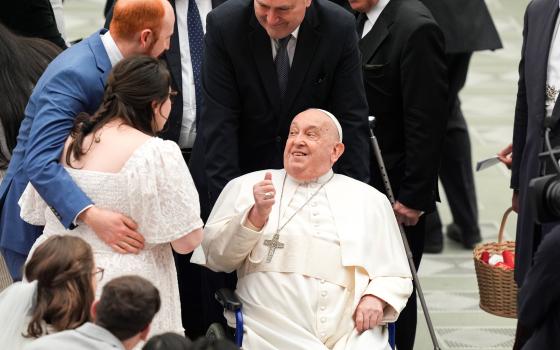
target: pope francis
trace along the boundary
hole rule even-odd
[[[237,271],[238,279],[236,293],[242,303],[245,323],[243,349],[250,350],[294,349],[309,350],[329,349],[364,350],[389,349],[386,322],[395,321],[412,291],[411,275],[392,207],[384,195],[368,185],[332,172],[332,167],[344,151],[341,128],[335,117],[327,111],[312,108],[297,115],[292,122],[284,153],[284,169],[253,172],[232,180],[223,190],[206,224],[204,242],[195,252],[191,261],[206,266],[215,271]]]

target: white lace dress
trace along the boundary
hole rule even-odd
[[[151,335],[167,332],[183,333],[177,276],[170,242],[177,239],[194,230],[203,226],[200,216],[199,200],[190,174],[179,149],[174,142],[153,138],[147,141],[136,150],[118,173],[109,173],[67,168],[68,172],[79,186],[92,200],[96,206],[120,212],[134,219],[139,225],[138,231],[145,237],[145,248],[138,254],[120,254],[115,252],[83,223],[73,230],[66,230],[30,184],[20,199],[21,215],[24,220],[32,224],[45,226],[43,235],[38,238],[31,250],[53,234],[66,234],[81,237],[90,244],[93,250],[97,266],[105,268],[104,279],[97,285],[96,298],[100,296],[103,285],[115,277],[126,275],[139,275],[151,281],[159,289],[162,305],[152,324]]]

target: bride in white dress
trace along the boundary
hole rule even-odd
[[[158,287],[162,302],[161,309],[154,319],[151,334],[170,332],[183,333],[177,276],[171,248],[182,255],[188,253],[201,243],[203,223],[200,218],[199,200],[190,174],[177,144],[154,137],[166,123],[171,107],[170,75],[164,64],[155,59],[145,56],[136,56],[123,60],[115,66],[108,80],[103,102],[98,111],[92,116],[81,115],[76,119],[75,126],[66,143],[60,160],[73,179],[98,207],[120,212],[132,218],[138,225],[137,231],[145,237],[145,247],[137,254],[121,254],[125,251],[115,251],[84,224],[79,222],[74,230],[66,230],[32,186],[28,186],[20,200],[21,215],[24,220],[34,225],[45,225],[44,231],[31,250],[53,234],[66,234],[80,237],[91,245],[97,265],[105,269],[105,282],[122,275],[139,275],[149,280]],[[96,293],[98,298],[104,283],[99,283]]]

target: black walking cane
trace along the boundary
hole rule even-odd
[[[429,331],[432,342],[434,346],[434,350],[439,350],[441,349],[438,342],[424,297],[413,260],[413,256],[410,249],[405,233],[403,225],[399,223],[399,229],[406,253],[408,262],[413,280],[419,298]],[[368,119],[371,143],[375,157],[377,161],[384,185],[388,199],[393,206],[395,203],[395,199],[381,153],[377,140],[373,132],[373,128],[375,127],[375,116],[369,116]]]

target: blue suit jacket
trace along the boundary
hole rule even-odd
[[[0,248],[26,255],[36,239],[42,232],[42,228],[28,224],[21,219],[18,200],[30,181],[66,228],[73,228],[73,220],[80,211],[92,202],[88,197],[75,183],[59,161],[64,144],[73,125],[74,119],[80,112],[94,113],[101,102],[103,96],[105,80],[112,67],[99,35],[107,30],[102,30],[63,52],[50,64],[37,83],[26,107],[25,116],[20,128],[17,141],[7,173],[0,186]]]

